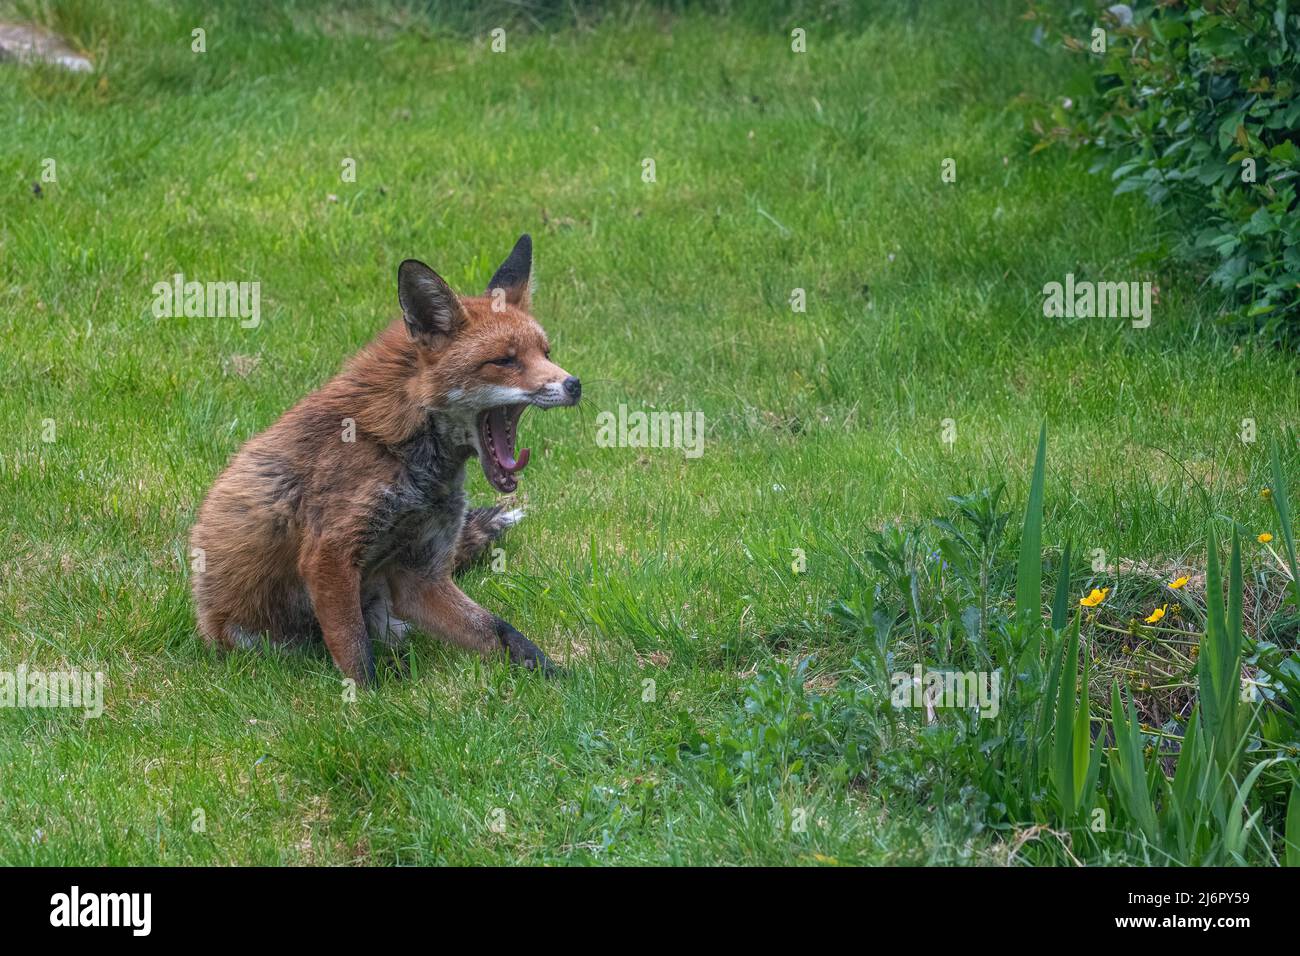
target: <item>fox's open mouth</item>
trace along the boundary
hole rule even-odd
[[[480,458],[484,473],[490,484],[500,492],[509,493],[516,489],[517,481],[514,475],[525,467],[529,459],[530,449],[524,448],[515,458],[516,425],[527,404],[515,404],[495,407],[480,413],[477,419],[478,436],[481,451]]]

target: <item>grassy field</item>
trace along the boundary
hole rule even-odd
[[[73,38],[101,67],[89,76],[0,65],[0,667],[104,672],[106,713],[93,721],[72,710],[0,709],[0,862],[45,864],[998,863],[1014,858],[1015,828],[995,827],[957,788],[883,781],[868,767],[851,782],[788,762],[729,786],[677,757],[690,743],[851,680],[860,642],[825,611],[863,586],[867,532],[952,513],[948,497],[1007,482],[1003,506],[1022,512],[1040,423],[1049,428],[1045,544],[1170,569],[1203,565],[1208,521],[1225,515],[1253,531],[1269,530],[1268,446],[1300,409],[1294,358],[1222,336],[1195,285],[1140,257],[1170,226],[1063,152],[1027,156],[1011,101],[1022,92],[1049,97],[1073,80],[1071,63],[1030,43],[1016,3],[946,4],[834,17],[651,13],[508,29],[505,53],[491,52],[487,23],[456,30],[400,13],[275,12],[269,5],[0,3],[0,19],[33,17]],[[456,288],[477,293],[520,233],[532,232],[537,253],[535,313],[551,335],[556,361],[584,380],[583,407],[524,416],[521,442],[534,450],[518,496],[529,516],[504,539],[505,571],[480,566],[461,585],[569,667],[550,683],[416,637],[412,673],[347,702],[327,653],[211,655],[197,639],[189,594],[186,537],[204,491],[237,447],[318,384],[397,313],[395,267],[407,256],[427,260]],[[1044,319],[1042,286],[1067,275],[1159,283],[1151,327],[1114,319]],[[153,317],[151,287],[179,272],[197,280],[260,281],[262,320]],[[620,407],[704,413],[705,452],[598,446],[595,416]],[[469,489],[478,504],[494,495],[474,468]],[[895,649],[906,670],[927,638]],[[807,53],[791,52],[793,27],[807,28]],[[191,52],[193,28],[206,29],[206,53]],[[33,192],[48,158],[58,178]],[[806,312],[791,311],[792,290],[806,290]],[[1243,419],[1254,420],[1258,442],[1241,441]],[[750,754],[781,745],[761,732]],[[1267,563],[1252,539],[1247,569]]]

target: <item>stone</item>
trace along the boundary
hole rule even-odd
[[[53,64],[74,72],[92,72],[94,68],[90,60],[74,51],[64,39],[49,31],[37,26],[0,21],[0,61],[11,59],[23,63],[43,62]]]

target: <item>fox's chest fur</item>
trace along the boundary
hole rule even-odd
[[[391,451],[396,463],[392,478],[383,487],[369,518],[360,564],[369,571],[393,563],[400,567],[435,574],[452,566],[468,503],[464,488],[467,460],[474,452],[467,432],[457,424],[430,418],[427,428],[405,443]]]

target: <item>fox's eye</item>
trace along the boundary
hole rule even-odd
[[[490,360],[486,364],[492,364],[498,366],[505,367],[512,366],[517,364],[517,359],[511,355]]]

